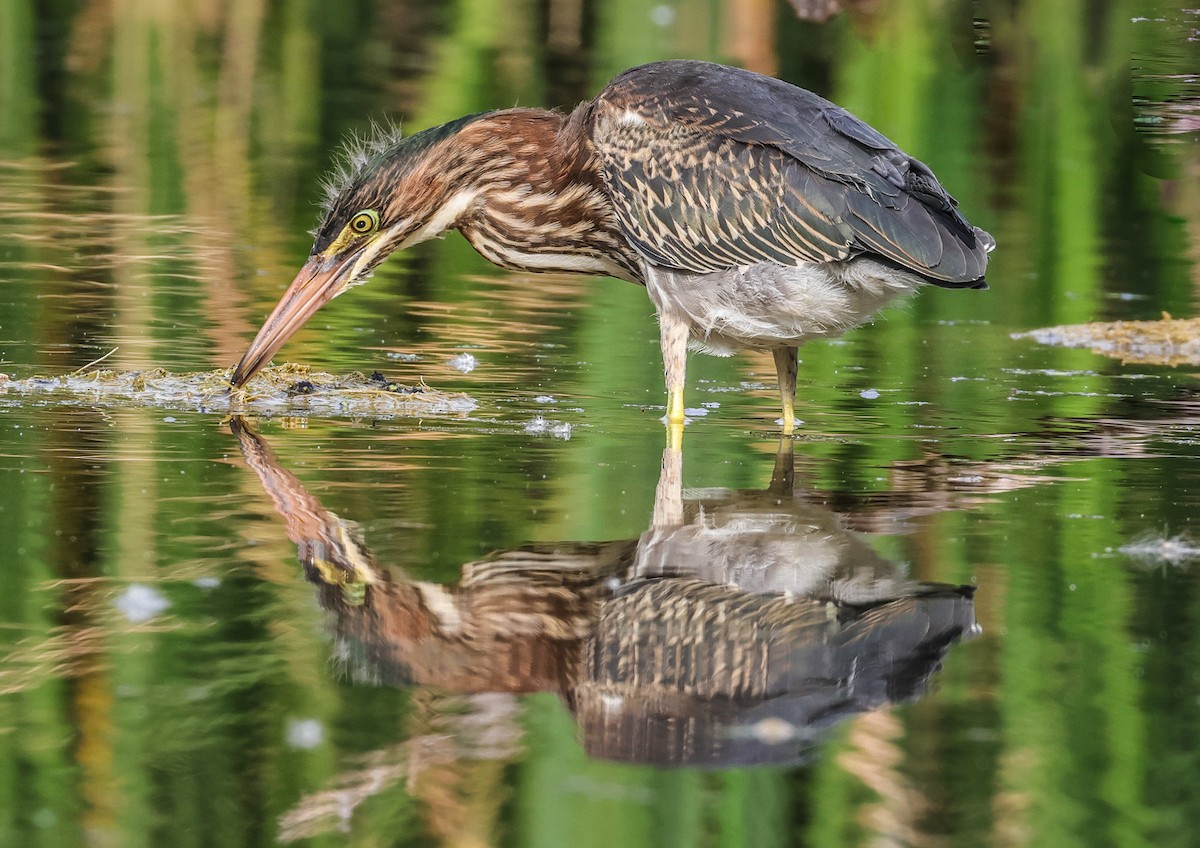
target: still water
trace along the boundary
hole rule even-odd
[[[1200,405],[1195,368],[1129,364],[1011,336],[1050,323],[1195,315],[1200,294],[1200,12],[1163,2],[857,2],[822,23],[799,20],[793,6],[735,2],[359,3],[346,15],[312,2],[50,4],[5,0],[0,16],[0,370],[14,378],[68,373],[106,354],[109,368],[200,371],[231,366],[307,252],[319,180],[342,136],[391,115],[414,130],[495,105],[574,105],[626,66],[676,56],[724,60],[789,78],[849,107],[934,168],[972,220],[997,236],[988,293],[930,290],[843,339],[802,349],[797,438],[780,443],[771,357],[691,358],[684,451],[665,451],[658,332],[643,290],[610,280],[522,276],[493,269],[455,235],[393,258],[372,281],[328,307],[276,358],[469,393],[475,408],[421,418],[263,415],[0,393],[0,844],[7,846],[480,845],[563,846],[1186,845],[1200,843]]]

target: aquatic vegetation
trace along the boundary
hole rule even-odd
[[[1163,319],[1150,321],[1091,322],[1086,324],[1051,327],[1013,334],[1013,338],[1030,338],[1045,344],[1076,348],[1085,348],[1129,363],[1175,365],[1200,364],[1200,318],[1175,319],[1164,313]]]
[[[174,373],[159,369],[132,371],[97,369],[53,377],[0,380],[0,404],[14,400],[39,404],[83,404],[130,407],[139,406],[218,413],[249,412],[260,414],[397,417],[467,413],[475,407],[475,401],[465,394],[443,392],[423,384],[407,385],[389,381],[379,371],[367,376],[358,371],[339,376],[293,364],[265,368],[243,389],[231,389],[228,369],[204,372]]]

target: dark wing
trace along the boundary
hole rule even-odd
[[[889,140],[846,111],[808,91],[768,77],[704,62],[676,61],[637,67],[615,78],[594,102],[591,131],[621,225],[630,241],[655,264],[701,273],[760,262],[832,261],[864,253],[878,254],[943,286],[981,286],[993,238],[966,221],[928,167],[903,153]]]

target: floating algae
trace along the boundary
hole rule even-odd
[[[1128,363],[1175,365],[1200,365],[1200,318],[1174,319],[1164,312],[1163,320],[1102,322],[1052,327],[1014,334],[1012,338],[1031,338],[1041,343],[1074,348],[1088,348],[1094,352],[1116,358]]]
[[[442,392],[422,384],[409,386],[387,381],[378,371],[368,377],[358,371],[342,376],[312,370],[302,365],[287,364],[263,369],[242,390],[230,389],[229,370],[175,374],[159,369],[140,371],[121,371],[98,369],[63,376],[0,380],[0,402],[7,397],[32,398],[38,405],[93,405],[131,407],[139,406],[208,412],[364,417],[408,417],[467,413],[475,407],[475,402],[466,394]]]

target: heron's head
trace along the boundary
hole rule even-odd
[[[464,176],[469,174],[455,140],[463,127],[482,116],[474,115],[403,138],[393,131],[378,133],[376,138],[352,145],[345,165],[328,180],[326,201],[311,253],[234,370],[230,380],[236,388],[246,384],[318,309],[351,287],[366,281],[376,266],[396,250],[424,241],[454,226],[474,202],[478,193]]]

